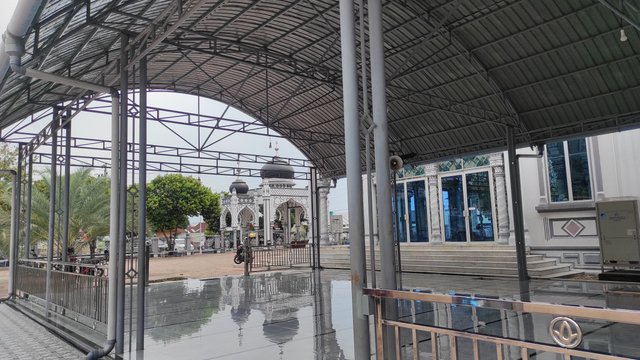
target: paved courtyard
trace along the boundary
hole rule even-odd
[[[59,359],[83,359],[85,355],[69,344],[50,333],[43,327],[33,321],[26,316],[11,308],[5,304],[0,304],[0,359],[5,360]]]
[[[244,268],[243,264],[238,265],[233,263],[234,252],[200,254],[196,253],[190,256],[155,258],[151,258],[150,263],[150,280],[156,282],[169,279],[180,279],[193,278],[198,279],[218,277],[234,275],[240,275],[244,273]],[[0,268],[0,298],[7,297],[8,275],[8,268]]]
[[[181,267],[178,274],[159,274],[158,278],[185,277],[189,279],[152,283],[147,290],[145,350],[139,353],[125,345],[127,359],[220,359],[233,360],[254,359],[336,360],[353,359],[353,342],[349,272],[336,270],[313,271],[308,269],[253,274],[248,278],[241,276],[215,276],[216,272],[243,271],[240,265],[228,266],[229,254],[214,254],[168,259],[155,259],[152,263],[161,268]],[[553,344],[548,332],[549,316],[523,314],[486,310],[473,315],[467,306],[448,307],[426,303],[400,304],[400,315],[403,320],[516,339],[534,340],[540,343]],[[529,295],[532,301],[639,310],[639,285],[588,281],[536,280],[531,282]],[[404,288],[441,293],[460,293],[514,299],[521,299],[519,283],[513,279],[496,279],[477,277],[427,274],[403,274]],[[0,342],[0,348],[11,349],[1,355],[10,358],[44,358],[38,344],[33,348],[24,345],[18,338],[37,338],[43,344],[51,343],[55,351],[70,351],[67,345],[4,305],[0,307],[0,341],[8,342],[11,347]],[[638,327],[594,321],[581,321],[585,336],[582,348],[606,353],[623,354],[631,358],[640,358],[640,345],[637,341]],[[430,338],[419,337],[420,358],[430,358]],[[470,345],[461,342],[458,347],[459,359],[470,354]],[[521,352],[506,348],[504,359],[518,358]],[[481,358],[493,358],[490,347],[480,347]],[[557,359],[554,355],[539,353],[535,359]],[[135,332],[126,332],[124,339],[135,342]],[[441,340],[440,348],[446,358],[448,343]],[[403,343],[408,344],[411,338],[403,334]],[[127,323],[135,313],[127,311]],[[135,291],[129,299],[135,305]],[[533,326],[528,333],[525,324]],[[411,351],[410,345],[402,350]],[[57,358],[74,358],[65,355]]]
[[[8,268],[0,268],[0,298],[3,298],[7,296],[8,292],[8,278],[9,273]]]

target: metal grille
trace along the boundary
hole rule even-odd
[[[273,268],[288,268],[296,266],[311,266],[311,247],[308,245],[298,247],[268,246],[253,247],[251,248],[253,259],[251,263],[252,270],[269,270]]]
[[[377,359],[385,359],[385,354],[394,355],[396,359],[500,359],[528,359],[532,358],[571,359],[575,357],[587,359],[633,359],[638,354],[609,354],[601,349],[591,349],[584,341],[578,320],[584,327],[599,321],[607,326],[619,325],[635,328],[636,333],[640,324],[640,311],[609,309],[485,298],[465,295],[450,295],[376,289],[364,289],[365,294],[371,296],[375,303],[375,326]],[[493,312],[498,329],[479,331],[478,316],[479,312]],[[546,336],[533,331],[533,322],[526,323],[534,317],[538,317],[537,324],[542,319],[551,318],[549,326],[543,330],[549,331],[549,341],[540,340]],[[505,323],[517,318],[523,331],[518,337],[504,332]],[[383,316],[383,307],[397,303],[398,317],[393,320]],[[423,315],[428,312],[434,317],[427,320]],[[565,322],[562,326],[554,330],[554,324]],[[385,336],[393,338],[394,342],[385,342]],[[572,345],[569,340],[579,337]],[[571,322],[576,328],[570,328]]]

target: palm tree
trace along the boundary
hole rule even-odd
[[[95,252],[97,237],[107,235],[109,231],[109,216],[110,182],[108,178],[92,176],[89,168],[73,172],[70,177],[69,226],[68,246],[74,248],[77,252],[88,246],[91,254]],[[33,187],[32,222],[32,239],[48,239],[49,201],[49,194],[50,176],[47,172],[42,175],[42,185]],[[61,221],[62,217],[56,217],[56,234],[60,233],[62,226]],[[61,245],[58,235],[54,239],[54,248],[61,249]],[[61,196],[58,196],[58,204],[62,205]],[[58,177],[58,181],[64,181],[64,177]]]
[[[11,184],[0,179],[0,259],[8,258],[9,250],[10,231],[11,221],[11,201],[12,193]]]

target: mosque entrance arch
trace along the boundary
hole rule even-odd
[[[305,199],[300,199],[290,198],[279,204],[275,211],[279,214],[279,220],[282,226],[282,231],[281,240],[282,244],[287,245],[308,241],[308,225],[305,220],[304,214],[307,214],[307,206],[303,203]]]

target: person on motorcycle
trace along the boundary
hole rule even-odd
[[[244,246],[239,244],[237,247],[236,254],[233,260],[235,264],[241,264],[244,260]]]
[[[250,247],[248,238],[245,238],[244,243],[245,244],[238,244],[236,252],[236,254],[234,257],[234,263],[236,264],[240,264],[245,261],[245,245],[247,248],[247,257],[249,258],[249,262],[250,264],[252,259],[251,254],[251,245]]]

